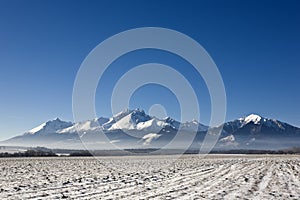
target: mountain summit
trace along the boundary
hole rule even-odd
[[[28,134],[32,135],[37,134],[45,134],[55,132],[59,130],[67,128],[73,125],[73,123],[69,122],[65,122],[61,120],[58,118],[56,118],[56,119],[48,121],[28,131],[24,133],[24,135],[28,135]]]
[[[242,121],[246,124],[251,122],[255,124],[259,124],[262,118],[261,116],[255,114],[251,114],[245,117],[240,119]]]

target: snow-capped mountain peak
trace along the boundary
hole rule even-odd
[[[114,115],[113,116],[112,118],[116,121],[117,121],[126,116],[130,114],[134,115],[135,116],[146,116],[145,112],[144,111],[144,110],[138,108],[133,110],[131,110],[127,108],[127,109],[124,110]]]
[[[250,130],[253,132],[251,133],[256,132],[256,133],[261,131],[261,129],[265,129],[263,130],[269,129],[273,131],[284,131],[287,129],[292,130],[296,129],[294,127],[280,121],[273,119],[266,118],[255,114],[251,114],[247,116],[240,118],[237,120],[230,121],[224,124],[223,130],[227,133],[232,133],[237,131],[240,129],[246,128],[247,131],[250,127]]]
[[[261,121],[262,117],[258,115],[255,114],[251,114],[243,118],[242,119],[243,123],[246,124],[247,124],[251,122],[255,124],[259,124]]]
[[[44,133],[55,133],[60,130],[63,129],[67,128],[73,125],[73,123],[71,122],[67,122],[63,121],[58,118],[56,118],[56,119],[48,121],[26,132],[25,135],[31,134]]]
[[[136,129],[138,124],[141,123],[151,120],[152,118],[148,115],[142,110],[138,109],[132,110],[127,109],[113,116],[109,123],[104,124],[104,127],[109,130],[115,130],[119,129],[128,130],[132,130]]]
[[[274,119],[270,119],[262,117],[256,114],[251,114],[243,118],[240,118],[239,120],[241,124],[241,128],[242,127],[250,123],[253,123],[255,125],[265,125],[265,126],[283,130],[285,125],[286,124]]]

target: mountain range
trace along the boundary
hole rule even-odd
[[[96,149],[127,148],[159,148],[168,144],[176,138],[175,142],[171,143],[171,148],[186,148],[187,143],[190,148],[199,148],[204,140],[207,133],[210,134],[210,130],[216,128],[223,128],[214,148],[219,149],[280,149],[300,146],[300,128],[295,127],[286,123],[273,119],[265,118],[255,114],[252,114],[223,124],[219,127],[209,127],[202,124],[195,120],[186,122],[179,122],[169,117],[161,119],[148,115],[142,110],[138,109],[132,110],[127,109],[109,118],[102,117],[75,123],[62,121],[58,118],[44,123],[20,135],[1,142],[0,145],[29,146],[43,146],[52,148],[81,149],[85,148]]]

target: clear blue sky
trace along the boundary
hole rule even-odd
[[[252,113],[256,113],[271,118],[275,118],[300,127],[300,11],[300,1],[245,1],[219,1],[177,1],[169,0],[135,1],[131,0],[109,1],[101,1],[29,0],[25,1],[7,0],[0,0],[0,139],[4,139],[21,133],[45,121],[57,117],[72,121],[72,91],[74,79],[82,61],[95,46],[110,36],[125,30],[133,28],[151,26],[170,28],[186,34],[198,41],[209,53],[216,63],[222,75],[225,84],[227,96],[227,121]],[[110,116],[110,101],[111,89],[118,78],[132,66],[149,62],[158,62],[176,67],[189,65],[177,57],[165,52],[146,50],[131,53],[118,59],[109,69],[100,84],[97,93],[97,110],[99,116]],[[166,106],[169,115],[178,118],[178,103],[172,94],[164,88],[152,84],[138,90],[131,99],[130,106],[147,109],[154,103],[160,103]],[[207,90],[203,82],[197,88],[201,112],[201,121],[207,124],[210,114],[210,103]],[[201,78],[196,78],[191,70],[180,71],[190,78],[191,82],[202,82]],[[153,96],[153,92],[159,95]]]

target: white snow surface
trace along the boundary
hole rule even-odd
[[[247,124],[251,122],[253,122],[255,124],[259,124],[261,121],[262,117],[258,115],[254,114],[251,114],[245,117],[246,118],[241,118],[241,121],[243,121],[243,124]]]
[[[12,200],[19,199],[123,199],[130,199],[134,200],[143,199],[223,199],[227,200],[238,199],[266,199],[275,200],[280,199],[293,200],[300,199],[300,155],[211,155],[201,160],[198,155],[185,155],[174,161],[174,156],[134,156],[85,158],[79,157],[38,158],[4,158],[0,160],[1,176],[0,191],[0,199]]]

